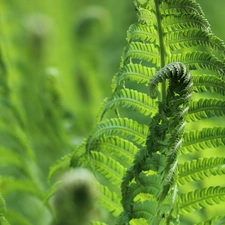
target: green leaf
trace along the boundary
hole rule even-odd
[[[0,193],[0,216],[3,216],[6,210],[5,207],[5,201],[1,195]]]
[[[156,42],[157,45],[157,41],[158,37],[157,30],[152,26],[148,26],[138,23],[134,24],[133,24],[129,27],[127,35],[127,41],[130,42],[134,41],[147,42]]]
[[[135,202],[133,206],[133,213],[132,217],[135,218],[143,218],[147,220],[150,223],[154,217],[157,213],[157,210],[158,202],[153,200],[147,200],[143,202]]]
[[[1,192],[3,195],[7,195],[13,192],[23,192],[27,194],[30,194],[37,197],[41,200],[43,199],[43,193],[38,186],[34,182],[27,180],[17,179],[13,177],[1,177]]]
[[[9,149],[16,149],[20,154],[25,156],[26,157],[31,159],[29,160],[34,160],[35,158],[34,153],[32,148],[31,150],[30,144],[28,140],[26,135],[23,130],[16,126],[12,128],[11,126],[2,126],[2,124],[0,124],[0,134],[2,146]]]
[[[87,142],[87,152],[89,152],[94,141],[104,136],[113,136],[122,135],[122,136],[132,140],[134,142],[142,146],[144,146],[148,131],[148,126],[144,125],[142,125],[133,120],[126,118],[113,118],[111,119],[107,119],[97,125],[93,133],[90,137]]]
[[[92,148],[91,150],[98,151],[102,152],[107,157],[111,157],[118,162],[124,166],[128,167],[129,164],[130,166],[133,161],[134,157],[134,155],[138,152],[138,148],[133,143],[123,139],[116,136],[111,136],[113,137],[104,137],[100,138],[95,142],[93,143]]]
[[[188,183],[192,181],[202,180],[213,175],[213,176],[217,175],[221,175],[225,174],[225,158],[223,157],[212,157],[210,158],[200,158],[196,160],[188,161],[183,164],[178,165],[179,177],[178,183],[181,185]]]
[[[142,193],[146,193],[151,194],[154,199],[158,198],[160,193],[162,190],[162,177],[161,177],[157,175],[152,175],[146,176],[142,173],[139,177],[138,183],[131,183],[130,187],[128,189],[127,199],[123,199],[124,201],[124,205],[126,205],[126,202],[132,202],[132,198],[133,200],[138,194]]]
[[[225,187],[221,187],[217,186],[215,187],[213,187],[198,189],[194,191],[190,192],[186,194],[181,194],[180,197],[180,210],[181,214],[189,213],[196,210],[200,210],[202,208],[212,205],[218,204],[225,201]]]
[[[156,69],[154,67],[152,68],[144,66],[140,64],[133,63],[129,63],[129,64],[124,65],[120,70],[118,74],[114,77],[112,84],[112,87],[113,91],[125,81],[130,81],[138,83],[143,83],[148,86],[150,78],[156,73]]]
[[[6,166],[8,165],[17,167],[19,169],[24,169],[22,168],[26,169],[24,167],[24,163],[21,158],[20,154],[9,149],[3,148],[5,147],[0,147],[0,156],[1,154],[0,161],[0,165],[2,166]]]
[[[196,225],[213,225],[211,224],[216,225],[223,225],[225,222],[225,215],[220,215],[222,216],[215,216],[208,220],[195,224]]]
[[[204,17],[204,16],[196,12],[198,12],[199,11],[198,8],[195,7],[196,5],[191,9],[193,9],[192,13],[176,13],[176,9],[174,9],[174,14],[171,14],[165,17],[162,22],[164,30],[165,29],[169,34],[169,32],[173,32],[178,30],[182,30],[186,29],[195,28],[199,30],[203,30],[209,32],[211,32],[209,23],[208,22]],[[174,8],[181,8],[180,1],[176,1],[176,5]],[[167,3],[167,7],[170,6],[171,8],[171,10],[173,10],[171,6],[168,4]],[[198,11],[195,12],[195,9],[196,10]],[[181,61],[181,62],[185,63],[182,61]]]
[[[196,2],[192,0],[181,0],[183,1],[177,0],[173,0],[168,4],[168,3],[163,1],[162,4],[161,9],[163,14],[174,14],[176,15],[181,13],[186,14],[192,14],[204,16],[204,14],[199,4]]]
[[[90,163],[92,167],[93,171],[99,172],[101,174],[109,181],[114,185],[117,187],[121,184],[122,180],[122,178],[124,175],[126,170],[125,169],[123,166],[110,157],[106,157],[105,155],[100,152],[91,151],[90,153],[91,157],[90,159]]]
[[[149,225],[149,224],[147,220],[142,218],[138,218],[140,219],[132,219],[129,224],[132,225],[141,225],[139,224],[144,225]]]
[[[48,181],[50,181],[51,177],[52,179],[53,174],[60,170],[63,170],[69,168],[70,166],[71,159],[72,155],[70,154],[64,156],[63,157],[55,162],[50,168],[48,176]]]
[[[197,51],[193,51],[195,52],[190,52],[179,54],[172,55],[169,57],[168,58],[167,64],[170,62],[181,62],[189,66],[190,70],[202,69],[209,72],[212,73],[212,72],[221,76],[221,77],[225,75],[225,65],[223,62],[213,55],[209,53],[205,52]]]
[[[201,75],[193,76],[193,80],[194,86],[195,91],[200,92],[208,92],[215,93],[220,95],[225,96],[225,81],[222,79],[214,75],[210,75],[202,74]]]
[[[131,109],[136,111],[143,115],[148,116],[152,114],[155,114],[157,110],[157,106],[155,102],[147,95],[143,93],[133,90],[125,88],[118,91],[113,94],[106,102],[104,106],[104,109],[101,115],[101,120],[106,112],[111,109],[115,109],[121,107]]]
[[[102,185],[99,183],[97,183],[98,190],[100,194],[98,199],[99,199],[100,204],[115,216],[119,216],[122,211],[122,207],[120,203],[121,199],[115,192],[111,192],[107,187]]]
[[[128,46],[125,51],[125,60],[130,60],[135,59],[144,60],[148,62],[152,62],[154,64],[158,65],[159,61],[159,50],[157,46],[153,44],[146,44],[139,42],[131,42]]]
[[[150,2],[144,5],[147,7],[150,6],[148,10],[148,8],[140,7],[138,7],[138,19],[140,24],[146,25],[150,26],[150,27],[155,25],[156,23],[157,25],[157,21],[156,18],[155,13],[151,13],[155,11],[155,6]],[[150,9],[152,10],[149,10]]]
[[[56,182],[52,185],[51,186],[47,192],[46,192],[44,196],[43,202],[46,206],[48,204],[48,200],[53,196],[54,196],[59,189],[62,184],[62,181],[58,181]]]
[[[209,148],[213,148],[217,147],[222,146],[225,144],[225,128],[223,127],[215,127],[213,128],[204,128],[201,130],[195,130],[187,132],[184,132],[183,139],[183,144],[181,149],[181,153],[184,154],[186,154],[192,152],[204,150]]]
[[[200,99],[196,101],[192,101],[190,104],[189,113],[187,117],[187,121],[195,121],[208,118],[224,116],[225,114],[225,109],[224,111],[225,106],[225,102],[224,100],[220,100],[211,98],[209,99]]]
[[[223,41],[207,31],[194,28],[189,28],[191,29],[184,30],[180,30],[168,33],[169,34],[165,36],[165,41],[170,47],[172,51],[188,48],[191,48],[201,46],[207,47],[212,51],[217,51],[218,53],[219,54],[224,56],[225,52],[225,47]]]
[[[86,154],[87,150],[86,152],[87,139],[84,139],[82,143],[76,147],[72,154],[70,164],[71,167],[86,167],[88,166],[88,162],[86,157],[88,156]],[[69,161],[68,162],[69,164]]]

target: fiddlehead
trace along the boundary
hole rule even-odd
[[[185,124],[185,116],[187,113],[193,84],[190,72],[184,64],[176,62],[166,66],[156,73],[152,78],[149,85],[150,91],[150,97],[156,98],[156,90],[159,82],[162,82],[168,79],[169,83],[165,102],[159,102],[158,113],[152,119],[149,126],[149,134],[146,143],[146,147],[140,150],[136,155],[133,164],[128,170],[122,182],[122,203],[124,210],[120,217],[124,220],[118,224],[129,224],[129,221],[136,218],[143,218],[152,224],[160,224],[164,221],[168,222],[171,218],[174,205],[176,200],[176,183],[177,157],[178,151],[181,147],[183,131]],[[151,207],[143,207],[146,205],[151,205]]]

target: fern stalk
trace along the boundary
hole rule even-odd
[[[156,13],[157,26],[158,32],[159,45],[160,51],[160,68],[163,68],[165,65],[165,59],[166,53],[164,45],[163,35],[163,31],[161,17],[160,8],[160,1],[158,0],[154,0]],[[164,102],[166,98],[166,81],[164,80],[161,85],[161,99],[158,99],[163,102]]]

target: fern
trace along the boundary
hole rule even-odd
[[[6,212],[5,206],[5,202],[1,195],[0,196],[0,222],[2,225],[6,225],[9,224],[5,218],[5,210]]]
[[[213,99],[201,99],[197,101],[194,101],[190,104],[189,115],[190,120],[195,121],[202,119],[214,117],[217,117],[224,116],[224,106],[225,102],[223,100]]]
[[[99,138],[93,145],[93,150],[94,148],[97,152],[99,150],[107,156],[111,156],[114,159],[121,164],[122,164],[127,167],[132,163],[134,156],[137,153],[138,149],[132,142],[130,142],[127,140],[120,138],[117,136],[110,136],[112,137],[107,137]]]
[[[193,211],[194,210],[198,210],[202,208],[203,207],[210,205],[218,204],[223,201],[224,201],[225,195],[225,189],[224,187],[220,187],[216,186],[218,187],[212,187],[201,189],[199,189],[193,192],[190,192],[186,194],[181,194],[180,198],[181,202],[180,206],[181,214]]]
[[[123,176],[125,172],[125,170],[123,166],[122,166],[114,160],[112,158],[104,156],[102,153],[93,151],[91,154],[92,162],[91,160],[91,165],[93,169],[93,171],[99,172],[100,171],[102,175],[104,175],[108,181],[109,181],[116,186],[118,186],[121,182]]]
[[[192,0],[135,0],[134,4],[137,11],[138,19],[136,23],[131,25],[127,34],[128,43],[123,52],[119,70],[112,82],[112,95],[104,101],[99,113],[97,124],[88,138],[66,159],[66,163],[59,161],[51,168],[50,175],[60,168],[82,166],[92,169],[96,176],[100,194],[99,199],[100,205],[112,214],[113,219],[108,223],[121,225],[134,224],[200,224],[223,223],[224,215],[217,215],[213,212],[206,213],[207,208],[212,205],[224,205],[224,184],[209,186],[206,181],[211,177],[224,175],[224,159],[215,148],[224,146],[224,125],[214,126],[215,118],[223,119],[224,115],[224,81],[225,67],[224,60],[225,44],[212,33],[210,26],[199,4]],[[192,213],[203,216],[205,221],[200,221],[197,216],[192,219]],[[205,156],[202,152],[211,149],[212,155]],[[147,89],[145,84],[149,84],[149,94]],[[109,111],[116,111],[114,115]],[[125,111],[126,115],[122,116]]]
[[[123,224],[127,224],[132,218],[136,218],[135,211],[135,206],[137,203],[133,200],[141,193],[149,193],[153,196],[153,200],[156,208],[154,209],[157,214],[153,217],[147,219],[148,222],[154,224],[159,224],[162,219],[162,213],[167,221],[167,216],[170,217],[170,211],[173,211],[173,201],[170,207],[164,207],[164,201],[167,194],[176,195],[176,189],[173,185],[173,181],[176,173],[177,158],[177,153],[180,146],[180,138],[182,137],[183,127],[183,119],[190,96],[192,85],[191,77],[186,67],[178,63],[174,63],[169,65],[158,72],[152,79],[150,83],[150,96],[156,99],[155,90],[159,82],[163,82],[166,78],[170,79],[170,85],[168,88],[168,95],[165,103],[159,105],[159,111],[153,118],[150,124],[149,129],[150,134],[147,138],[146,149],[142,149],[139,154],[136,155],[133,165],[127,172],[125,176],[121,187],[122,193],[122,203],[124,208],[124,212],[121,216],[125,217]],[[159,164],[153,159],[157,155],[161,159],[166,156],[166,163],[160,164],[165,166],[159,170]],[[170,115],[172,111],[171,107],[175,107],[178,109],[178,113],[174,115]],[[184,91],[179,97],[176,94],[181,85]],[[179,124],[174,124],[173,121],[179,121]],[[180,85],[176,84],[178,83],[175,83],[180,81]],[[160,206],[156,203],[160,201]],[[151,174],[149,176],[147,171]],[[145,172],[147,172],[145,177]],[[174,202],[175,197],[173,199]]]
[[[113,215],[117,216],[121,213],[122,209],[122,207],[120,205],[120,198],[115,192],[111,192],[107,187],[100,184],[98,184],[98,189],[100,193],[99,200],[99,202],[111,212],[112,212]]]
[[[198,223],[197,225],[211,225],[209,224],[222,225],[224,222],[224,216],[216,216],[211,219],[203,222]]]
[[[181,150],[183,154],[190,152],[202,150],[215,147],[222,146],[224,145],[224,128],[222,127],[215,127],[211,128],[204,128],[201,130],[196,130],[184,133],[184,142],[183,147]]]
[[[205,92],[210,92],[214,94],[218,94],[222,96],[224,96],[224,82],[222,78],[218,78],[217,76],[213,75],[205,75],[201,74],[200,76],[194,76],[193,78],[195,90],[200,93]]]
[[[155,74],[155,68],[151,68],[144,66],[143,66],[140,64],[136,64],[131,63],[133,64],[128,64],[121,68],[120,72],[114,77],[112,85],[112,89],[114,90],[122,85],[124,81],[132,81],[138,83],[143,83],[147,84],[149,83],[149,79]]]
[[[225,174],[225,169],[224,167],[225,161],[224,157],[212,157],[208,158],[200,158],[196,160],[189,161],[179,165],[178,167],[179,173],[179,181],[180,185],[184,185],[186,183],[193,181],[202,180],[213,175],[221,175]]]
[[[119,135],[123,133],[127,138],[131,138],[134,142],[140,145],[144,145],[145,139],[147,132],[147,126],[139,124],[137,122],[127,118],[117,118],[115,119],[109,119],[104,121],[97,126],[94,135],[90,136],[90,137],[87,142],[88,143],[87,147],[87,151],[89,151],[91,147],[92,142],[93,142],[98,138],[103,136],[104,135],[110,136],[111,135]]]
[[[151,101],[147,95],[136,91],[124,88],[124,89],[121,90],[115,93],[115,96],[114,94],[110,100],[109,98],[104,106],[104,111],[103,111],[101,116],[103,117],[106,112],[110,109],[114,109],[122,107],[125,108],[127,108],[138,111],[141,114],[148,116],[153,113],[154,115],[156,112],[154,102]]]

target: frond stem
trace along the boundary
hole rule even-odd
[[[158,0],[154,0],[155,4],[156,13],[157,23],[157,27],[159,40],[160,56],[160,66],[162,69],[165,65],[165,56],[166,54],[164,45],[163,36],[163,30],[161,24],[161,15],[159,7],[161,3],[159,2],[162,2]],[[161,99],[158,100],[165,103],[166,95],[166,80],[164,80],[161,84]]]

